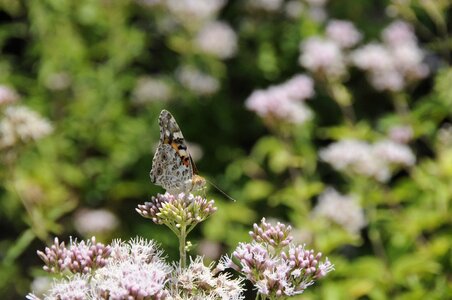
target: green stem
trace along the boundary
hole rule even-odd
[[[186,266],[186,247],[185,249],[186,243],[186,238],[187,234],[186,230],[186,226],[185,224],[181,224],[179,239],[179,244],[180,262],[180,266],[183,268],[187,267]]]
[[[398,115],[405,119],[408,117],[409,111],[409,107],[407,99],[407,96],[403,93],[394,93],[392,96],[395,109]]]

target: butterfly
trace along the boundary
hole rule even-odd
[[[166,110],[162,110],[159,117],[160,134],[160,138],[158,146],[153,158],[152,167],[150,174],[151,181],[155,184],[161,186],[171,194],[178,194],[182,192],[187,193],[204,188],[206,181],[203,177],[199,176],[193,160],[188,151],[186,143],[181,131],[174,117]]]

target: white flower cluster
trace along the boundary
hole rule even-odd
[[[183,66],[177,71],[176,75],[181,84],[186,88],[196,94],[202,96],[206,96],[211,95],[218,91],[220,87],[219,81],[215,78],[193,67]]]
[[[228,299],[235,300],[244,299],[242,283],[243,279],[232,279],[230,274],[225,273],[215,274],[212,271],[212,266],[208,267],[204,265],[202,257],[198,256],[195,260],[191,260],[190,265],[186,268],[177,267],[176,271],[176,275],[171,285],[173,289],[171,293],[172,297],[171,299]]]
[[[24,143],[32,141],[35,141],[48,135],[53,131],[53,127],[48,121],[44,119],[35,112],[24,106],[8,106],[4,111],[3,119],[0,122],[0,149],[12,147],[20,143]]]
[[[171,266],[164,261],[163,254],[153,241],[148,241],[141,238],[136,238],[126,243],[118,240],[113,242],[111,246],[103,247],[104,250],[108,249],[108,254],[104,264],[98,266],[85,274],[75,273],[59,281],[55,281],[42,297],[43,300],[71,299],[90,299],[94,300],[111,299],[153,299],[157,300],[196,299],[214,299],[235,300],[244,299],[242,283],[243,279],[233,279],[227,274],[219,274],[212,271],[211,267],[204,266],[202,258],[198,256],[188,267],[182,268],[178,265]],[[49,250],[42,257],[58,261],[56,255],[60,255],[65,243],[59,244],[57,239],[53,252]],[[76,258],[89,254],[84,243],[73,244],[72,250],[77,252]],[[29,293],[26,298],[30,300],[41,300],[41,297],[34,293]],[[97,263],[94,257],[92,261],[88,261],[91,265]],[[101,249],[99,244],[92,247]],[[98,254],[107,254],[105,251]]]
[[[214,18],[220,10],[226,3],[226,0],[167,0],[162,2],[166,7],[171,15],[176,17],[180,22],[185,23],[192,23],[197,21],[202,22]]]
[[[322,76],[335,78],[340,77],[346,74],[347,58],[347,53],[344,51],[354,46],[361,40],[362,35],[350,21],[332,20],[327,24],[326,31],[326,37],[313,36],[300,43],[300,49],[299,64],[315,74]]]
[[[408,167],[414,165],[416,159],[413,153],[409,147],[403,144],[388,140],[383,140],[374,144],[370,144],[364,141],[351,139],[340,141],[332,144],[320,151],[320,158],[324,161],[332,165],[334,169],[351,174],[355,174],[373,178],[379,181],[384,182],[390,178],[392,169],[396,167]]]
[[[339,44],[332,40],[315,36],[307,39],[300,44],[300,49],[301,53],[299,59],[299,64],[313,73],[329,77],[341,77],[346,71],[345,57]]]
[[[320,195],[318,203],[313,211],[313,216],[318,217],[318,216],[326,218],[339,225],[352,234],[357,234],[367,223],[362,209],[352,196],[339,194],[334,188],[328,188],[325,192]]]
[[[396,142],[405,144],[412,140],[414,134],[413,129],[411,126],[406,126],[400,125],[402,126],[395,126],[389,129],[389,135],[390,139]]]
[[[296,75],[295,77],[279,85],[272,86],[265,90],[255,90],[248,98],[245,104],[248,109],[257,113],[260,117],[270,119],[270,120],[274,119],[291,123],[298,124],[304,123],[311,118],[312,114],[310,110],[303,102],[303,101],[314,96],[314,91],[313,80],[309,77],[305,75]]]
[[[115,229],[119,224],[118,218],[111,212],[107,210],[103,209],[81,209],[75,214],[74,219],[74,226],[78,232],[84,235],[90,235],[109,232]]]
[[[326,30],[326,34],[329,39],[333,41],[342,48],[350,48],[354,46],[362,39],[362,35],[356,28],[352,22],[340,20],[331,20],[327,25]]]
[[[1,85],[0,86],[0,106],[12,104],[18,101],[19,100],[19,96],[15,90],[7,86]]]
[[[211,21],[213,22],[206,23],[203,27],[198,33],[195,42],[198,48],[203,52],[207,54],[215,56],[221,59],[229,58],[234,56],[237,50],[237,37],[235,31],[227,23],[219,21]]]
[[[391,24],[383,31],[382,35],[383,43],[370,43],[354,51],[351,55],[351,61],[359,68],[368,72],[370,82],[374,88],[378,90],[395,91],[401,91],[407,84],[421,79],[427,76],[429,72],[428,66],[423,62],[425,55],[424,51],[419,48],[416,37],[412,28],[409,24],[401,21],[396,21]]]
[[[113,253],[121,253],[121,255],[114,257],[108,262],[106,266],[97,270],[91,281],[91,289],[95,299],[137,299],[151,297],[164,299],[166,292],[164,289],[171,269],[160,257],[155,256],[157,252],[155,251],[153,243],[146,244],[142,241],[138,240],[136,244],[127,245],[119,244],[113,247]],[[134,248],[144,251],[141,253]],[[115,247],[118,247],[115,252]]]
[[[165,80],[160,78],[146,76],[139,78],[133,91],[133,101],[137,104],[143,104],[158,101],[168,101],[172,96],[172,90],[169,84]]]

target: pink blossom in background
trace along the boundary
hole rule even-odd
[[[398,45],[412,43],[417,44],[417,38],[414,33],[414,31],[411,25],[405,22],[401,21],[395,21],[385,28],[382,33],[382,38],[385,44],[389,45],[394,47]]]
[[[84,235],[93,234],[106,233],[116,229],[119,224],[118,218],[111,212],[107,210],[103,209],[88,209],[80,209],[74,216],[74,225],[77,231]]]
[[[370,82],[375,89],[396,92],[403,90],[407,84],[417,81],[426,77],[429,73],[428,65],[424,63],[425,53],[417,44],[417,39],[411,26],[406,23],[400,21],[396,21],[389,25],[382,33],[382,38],[385,43],[370,43],[352,52],[349,59],[359,68],[367,72]]]
[[[410,148],[404,144],[399,143],[389,140],[383,140],[379,141],[373,145],[373,151],[375,156],[385,161],[390,164],[394,164],[404,166],[412,166],[416,163],[416,158],[414,154]]]
[[[300,124],[305,122],[311,118],[312,114],[310,110],[302,101],[308,99],[314,95],[313,83],[312,79],[305,75],[296,75],[291,79],[282,84],[270,87],[265,90],[256,90],[246,100],[245,104],[248,109],[255,112],[262,118],[273,118],[291,123]]]
[[[346,139],[331,144],[320,151],[320,158],[331,165],[335,169],[339,171],[354,175],[360,175],[372,178],[385,183],[391,176],[391,170],[395,167],[410,167],[415,163],[416,159],[415,155],[409,147],[403,144],[394,142],[390,140],[381,140],[373,144],[363,141],[351,139]]]
[[[7,86],[1,85],[0,86],[0,106],[14,103],[18,101],[20,97],[19,96],[15,90]]]
[[[227,2],[227,0],[165,0],[164,3],[171,14],[183,21],[188,23],[193,22],[198,20],[202,21],[212,19],[220,10]]]
[[[395,70],[389,70],[386,72],[378,72],[370,73],[368,78],[372,86],[376,89],[380,91],[386,90],[387,91],[391,91],[395,92],[400,91],[405,87],[405,81],[401,73],[400,73]]]
[[[208,96],[213,94],[219,90],[220,86],[220,82],[215,78],[193,67],[189,66],[183,66],[176,71],[176,76],[181,84],[186,88],[196,94],[200,96]]]
[[[236,34],[232,28],[227,23],[218,21],[211,21],[213,22],[206,23],[197,36],[195,41],[198,48],[205,53],[215,56],[219,58],[224,59],[232,57],[236,54],[237,48],[237,38]]]
[[[345,74],[346,70],[345,59],[343,54],[338,44],[331,40],[318,37],[311,37],[304,41],[300,45],[300,52],[299,63],[311,72],[328,76],[337,77]]]
[[[221,256],[222,252],[222,248],[220,243],[218,242],[212,241],[205,239],[201,241],[200,241],[198,245],[197,250],[198,254],[212,260],[218,259]]]
[[[342,195],[333,188],[328,188],[320,195],[318,203],[314,209],[312,214],[316,218],[320,216],[330,220],[333,222],[338,224],[351,234],[358,234],[361,229],[365,227],[367,223],[365,217],[363,210],[354,198],[348,195]]]
[[[321,150],[319,155],[322,160],[330,164],[336,170],[350,174],[359,175],[376,179],[377,180],[383,182],[387,181],[390,177],[391,173],[385,162],[373,156],[372,146],[368,142],[352,139],[346,139],[331,144],[327,147]]]
[[[281,89],[286,93],[288,97],[296,101],[306,100],[313,97],[315,93],[314,92],[314,81],[309,77],[303,74],[299,74],[291,78],[291,79],[280,85]]]
[[[48,135],[53,132],[53,127],[50,122],[40,116],[39,114],[24,106],[10,106],[5,109],[3,117],[0,122],[0,149],[14,146],[21,142],[24,143],[38,140]]]
[[[361,34],[356,28],[352,22],[339,20],[331,20],[328,24],[326,28],[326,33],[327,37],[337,43],[340,47],[345,48],[349,48],[355,46],[362,38]]]
[[[409,142],[413,137],[414,133],[412,127],[410,126],[393,126],[389,131],[389,138],[395,142],[405,144]]]
[[[389,70],[393,70],[395,67],[394,59],[391,54],[389,50],[381,44],[374,43],[370,43],[352,52],[350,57],[352,62],[359,68],[368,71],[372,73],[384,73]]]
[[[136,83],[135,87],[132,93],[133,99],[134,104],[144,104],[159,101],[167,101],[171,99],[173,92],[171,86],[164,79],[157,77],[143,76],[138,79]]]
[[[306,9],[304,4],[301,1],[297,0],[291,0],[285,3],[285,12],[287,16],[293,19],[296,19],[300,17],[305,9]]]

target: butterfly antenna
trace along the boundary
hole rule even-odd
[[[222,190],[215,184],[209,180],[207,178],[206,181],[220,192],[229,199],[233,201],[234,202],[236,202],[236,199],[232,198],[232,197]]]

